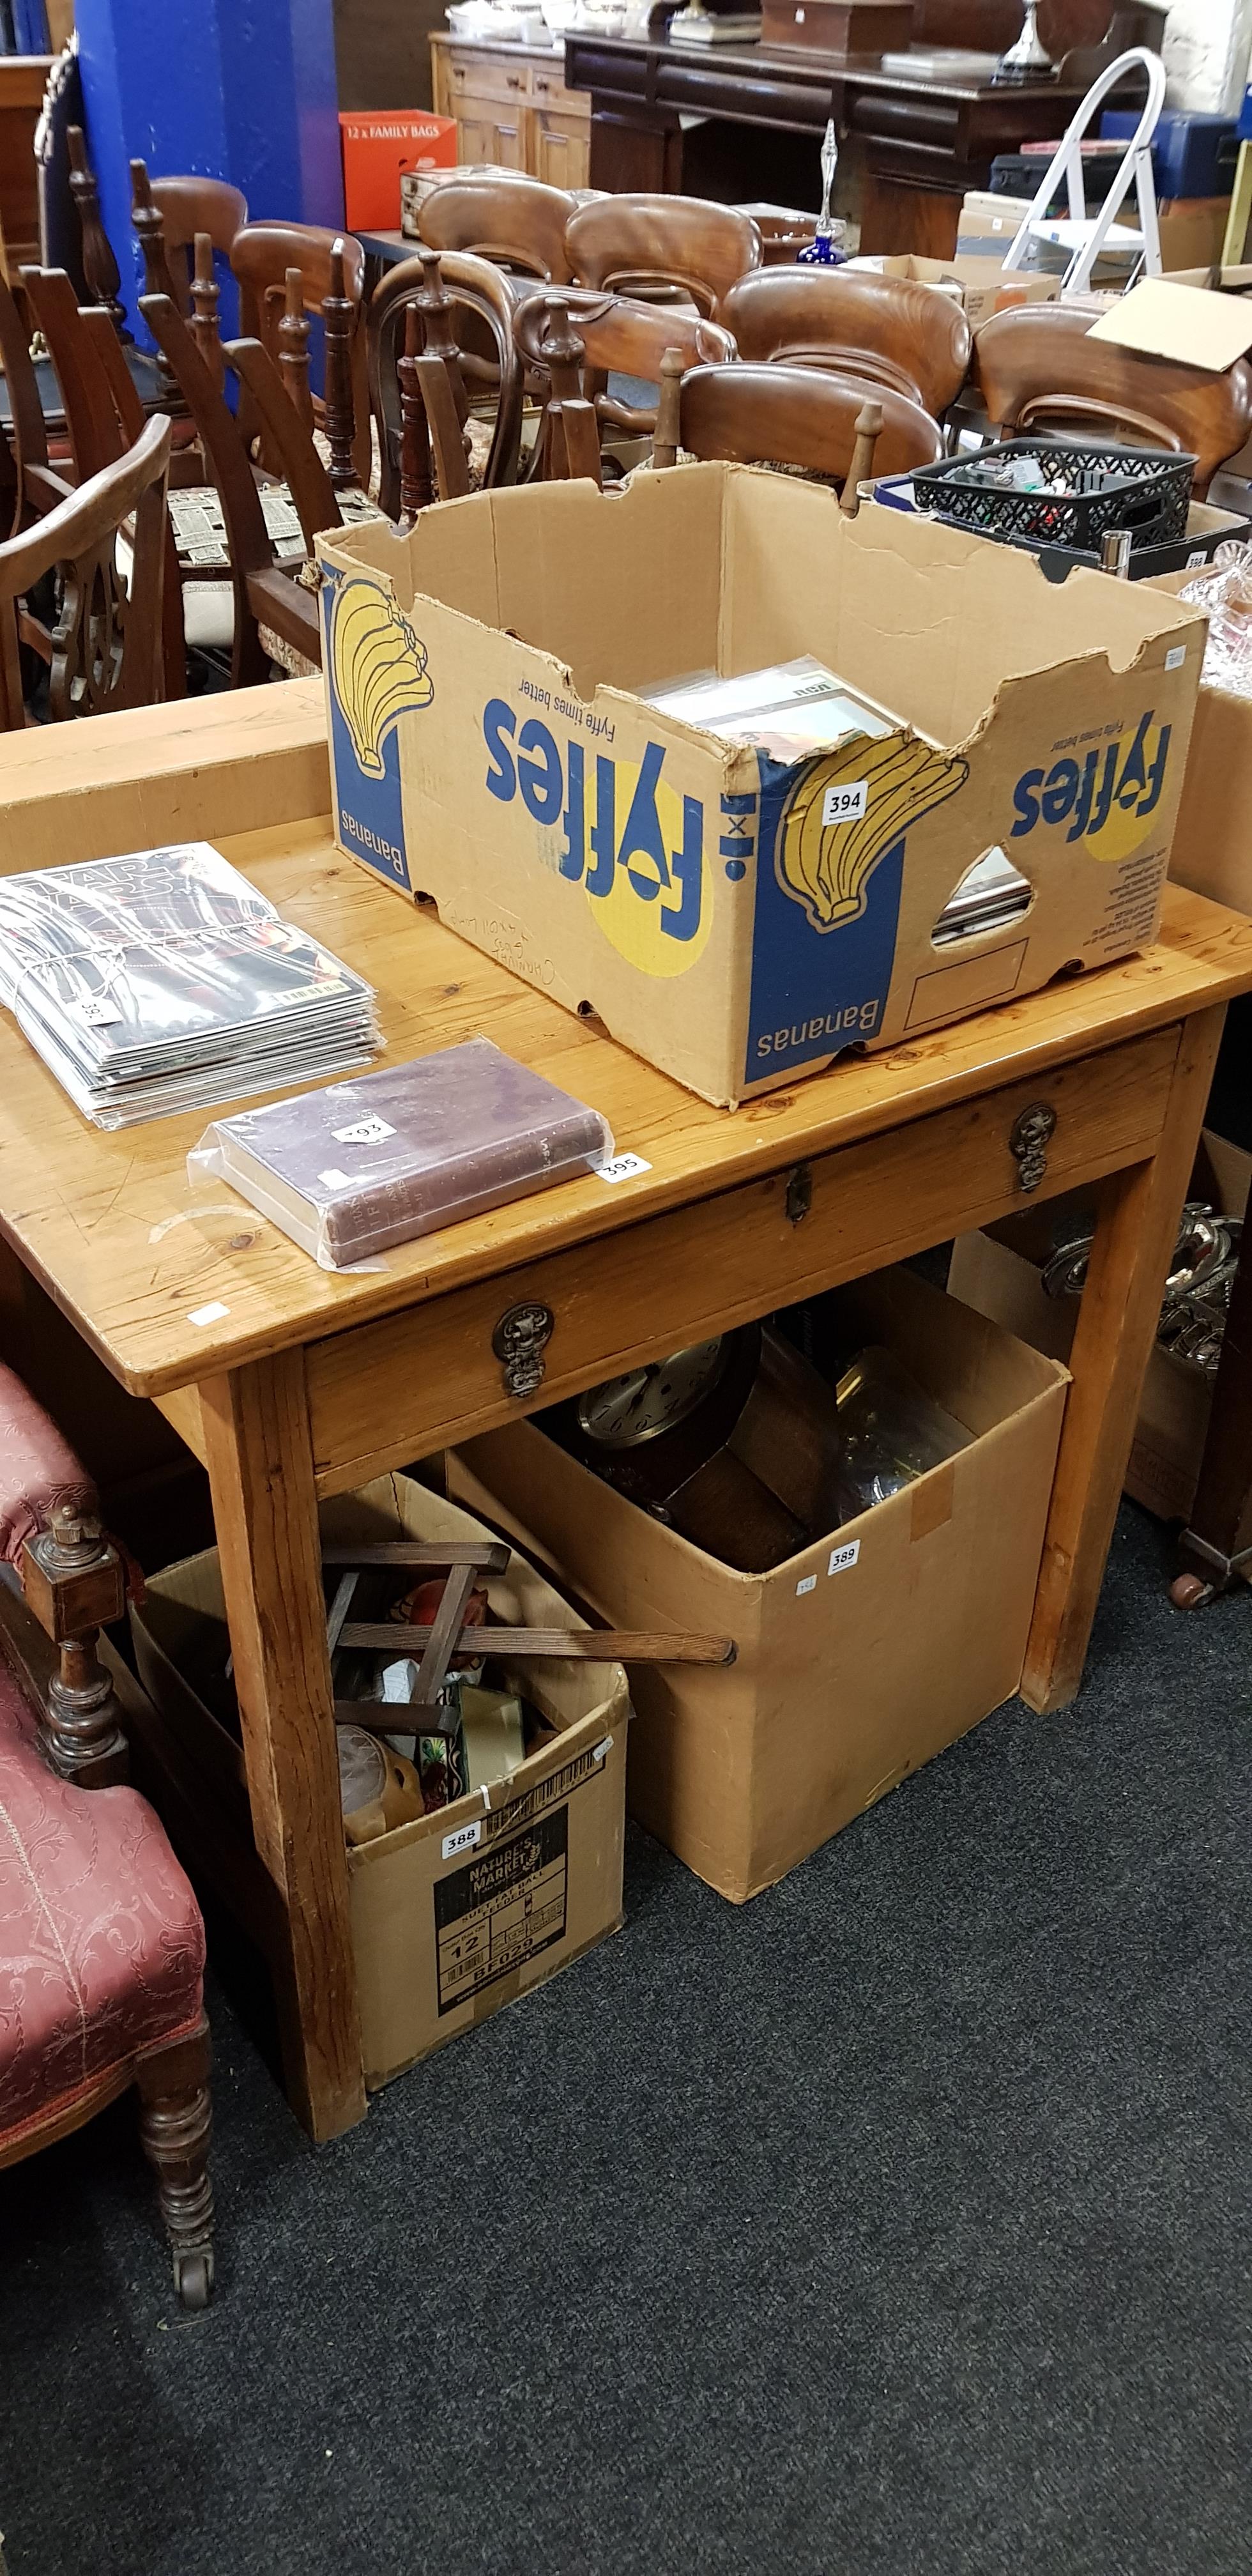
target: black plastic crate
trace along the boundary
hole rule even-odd
[[[914,471],[913,482],[919,508],[950,523],[1001,541],[1097,553],[1107,532],[1129,530],[1133,548],[1168,543],[1185,535],[1197,457],[1119,445],[1025,438],[1010,440],[980,452]],[[1028,493],[987,484],[978,478],[980,465],[1020,455],[1037,462],[1052,488]]]
[[[1032,149],[998,155],[992,162],[989,193],[1033,200],[1059,147],[1059,141],[1042,144]],[[1126,143],[1094,140],[1081,145],[1086,203],[1089,214],[1095,214],[1103,205],[1125,160]],[[1063,174],[1058,179],[1044,213],[1059,216],[1069,214],[1068,184]]]

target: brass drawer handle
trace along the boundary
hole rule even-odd
[[[1047,1165],[1047,1148],[1057,1128],[1057,1114],[1050,1104],[1037,1101],[1021,1111],[1015,1120],[1009,1136],[1009,1149],[1019,1166],[1019,1187],[1023,1193],[1033,1193],[1045,1178]]]
[[[492,1334],[492,1351],[502,1364],[505,1393],[522,1401],[534,1394],[544,1379],[546,1363],[543,1355],[554,1330],[555,1319],[551,1309],[537,1300],[514,1305],[501,1316]]]

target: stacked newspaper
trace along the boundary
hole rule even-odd
[[[308,934],[291,924],[208,843],[190,843],[0,879],[0,998],[80,1110],[101,1128],[120,1128],[178,1110],[209,1106],[348,1070],[368,1063],[379,1047],[373,990]]]
[[[664,713],[731,741],[754,745],[779,759],[790,760],[833,748],[858,734],[881,740],[893,730],[895,720],[810,655],[727,679],[706,671],[638,693]]]
[[[792,763],[836,751],[862,736],[877,743],[905,725],[810,655],[727,679],[707,670],[638,694],[661,711],[732,742],[751,745],[777,759]],[[937,919],[932,936],[937,947],[1007,928],[1029,910],[1034,895],[1030,884],[998,844],[985,850],[968,868]],[[832,838],[847,827],[847,817],[837,813],[822,827]],[[867,779],[861,791],[869,802],[873,783]]]

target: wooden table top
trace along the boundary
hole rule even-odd
[[[665,95],[664,77],[672,66],[696,64],[701,72],[765,83],[781,81],[797,91],[805,87],[829,95],[844,88],[965,103],[975,101],[1002,109],[1007,100],[1017,102],[1017,123],[1042,124],[1048,132],[1063,130],[1066,110],[1085,95],[1081,81],[1021,84],[995,84],[989,72],[980,78],[958,68],[931,70],[935,55],[945,52],[992,53],[993,48],[959,48],[925,44],[888,48],[892,69],[881,51],[843,55],[755,38],[706,46],[691,46],[664,35],[608,36],[590,27],[568,31],[565,38],[566,75],[569,86],[601,87],[589,78],[588,65],[601,61],[609,75],[603,86],[610,88],[613,63],[646,62],[658,75],[658,91]],[[914,51],[918,68],[894,67],[898,54]]]
[[[110,1134],[82,1119],[7,1014],[0,1014],[0,1229],[116,1374],[135,1394],[158,1395],[277,1349],[308,1341],[734,1185],[1173,1020],[1252,987],[1252,922],[1171,887],[1161,943],[1147,954],[796,1084],[731,1113],[712,1108],[491,961],[334,850],[327,817],[219,838],[219,846],[279,907],[375,983],[391,1063],[482,1033],[607,1115],[620,1151],[642,1155],[652,1170],[613,1186],[591,1175],[391,1251],[377,1272],[327,1274],[222,1183],[190,1183],[184,1160],[213,1113],[196,1111]]]

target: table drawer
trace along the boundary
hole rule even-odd
[[[570,90],[565,86],[560,68],[549,69],[536,65],[531,65],[531,99],[550,107],[578,117],[590,127],[590,98],[587,93]]]
[[[306,1367],[318,1489],[329,1493],[549,1403],[623,1369],[1007,1215],[1030,1202],[1023,1192],[1023,1115],[1042,1104],[1056,1121],[1045,1143],[1034,1195],[1044,1198],[1150,1158],[1163,1126],[1180,1035],[1174,1026],[701,1201],[642,1220],[533,1264],[309,1346]],[[516,1308],[540,1309],[548,1330],[531,1376],[501,1360],[502,1341],[524,1361],[530,1328],[525,1316],[500,1329]]]
[[[474,54],[463,60],[454,57],[450,65],[450,89],[454,103],[466,96],[506,103],[515,103],[529,97],[530,66],[525,60],[511,62],[504,58]]]

